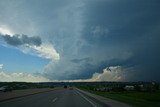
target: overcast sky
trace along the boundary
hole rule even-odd
[[[0,77],[0,81],[58,81],[62,80],[79,81],[160,81],[160,29],[160,0],[0,0]]]

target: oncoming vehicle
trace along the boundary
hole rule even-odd
[[[67,88],[67,85],[65,85],[64,88]]]
[[[12,91],[12,88],[8,86],[2,86],[1,88],[0,86],[0,91],[5,92]]]

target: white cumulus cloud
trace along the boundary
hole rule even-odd
[[[125,81],[125,69],[124,69],[120,66],[109,66],[111,67],[106,67],[105,70],[104,68],[102,73],[94,73],[92,77],[88,79],[83,79],[69,80],[64,80],[65,83],[65,81],[70,82],[88,82],[103,81]]]
[[[0,64],[0,69],[3,69],[3,64]]]
[[[124,72],[121,66],[110,66],[112,67],[108,67],[103,70],[103,73],[94,73],[91,79],[89,80],[96,81],[124,81],[125,77]]]
[[[39,46],[28,45],[22,46],[21,50],[25,53],[35,54],[36,55],[43,58],[49,59],[53,61],[54,60],[59,60],[60,59],[60,55],[59,54],[55,49],[53,46],[54,45],[48,44],[43,44]]]
[[[48,82],[49,80],[48,79],[44,77],[39,75],[35,75],[27,73],[6,73],[2,71],[0,73],[0,82],[11,82],[15,81],[20,82]]]
[[[7,34],[12,36],[13,34],[13,32],[6,28],[0,27],[0,34],[6,35]]]

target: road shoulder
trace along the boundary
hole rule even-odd
[[[124,103],[114,100],[107,98],[97,95],[84,91],[80,89],[77,88],[75,89],[82,93],[97,100],[104,104],[105,104],[111,107],[132,107],[129,105]]]

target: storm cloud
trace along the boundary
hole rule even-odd
[[[21,35],[17,34],[12,36],[10,35],[9,35],[5,34],[7,35],[2,35],[2,36],[7,43],[14,46],[18,46],[27,44],[30,45],[40,46],[42,43],[41,38],[37,36],[38,37],[32,36],[34,37],[29,37],[26,35]]]
[[[18,3],[6,3],[10,6],[6,7],[0,5],[6,11],[10,12],[7,14],[1,10],[0,11],[3,14],[0,18],[3,19],[0,24],[6,24],[17,33],[31,35],[29,34],[39,35],[43,35],[39,37],[30,37],[21,35],[19,36],[14,35],[13,37],[9,36],[3,36],[4,40],[9,44],[17,47],[25,44],[34,45],[40,48],[33,48],[41,51],[42,41],[48,41],[50,47],[55,47],[50,49],[55,51],[49,52],[54,54],[49,54],[49,58],[53,60],[48,63],[44,68],[42,75],[51,80],[66,80],[87,79],[91,79],[97,74],[101,76],[95,76],[100,80],[121,80],[120,78],[126,76],[122,80],[125,81],[154,81],[152,80],[160,81],[159,76],[160,62],[160,30],[160,1],[158,0],[78,0],[56,1],[48,0],[39,2],[38,0],[33,1],[37,5],[33,6],[31,1],[27,2],[24,0],[21,2],[14,0]],[[48,52],[45,45],[43,48],[43,53]],[[6,19],[5,17],[11,17],[13,16],[18,16],[15,18]],[[105,68],[109,68],[115,69],[110,72]],[[48,57],[48,53],[39,55]],[[54,61],[54,59],[58,59],[58,61]],[[12,26],[16,24],[16,27]],[[24,28],[20,27],[24,25]]]
[[[88,57],[88,58],[76,59],[72,59],[71,62],[76,63],[80,63],[83,62],[81,63],[86,62],[92,61],[92,59]]]
[[[92,78],[94,73],[103,73],[103,71],[106,67],[119,66],[124,70],[125,68],[125,74],[117,73],[119,75],[125,75],[125,79],[122,81],[127,81],[154,80],[159,81],[158,75],[160,75],[159,71],[160,67],[160,63],[158,62],[160,58],[160,47],[159,49],[160,43],[160,33],[158,29],[160,28],[160,14],[158,10],[160,9],[160,2],[156,0],[141,0],[143,1],[133,0],[129,1],[125,0],[119,1],[121,0],[100,0],[102,1],[96,0],[92,1],[88,0],[83,2],[84,4],[83,6],[79,7],[77,11],[73,11],[73,14],[80,13],[81,19],[73,16],[72,18],[78,19],[83,23],[83,27],[79,29],[76,35],[74,33],[74,29],[65,28],[65,33],[60,32],[65,35],[53,37],[52,43],[58,44],[55,46],[63,56],[59,63],[60,64],[50,64],[47,69],[45,69],[49,78],[64,79],[85,79]],[[74,27],[78,26],[78,22]],[[60,40],[58,42],[55,40]],[[103,80],[108,80],[107,78]]]

